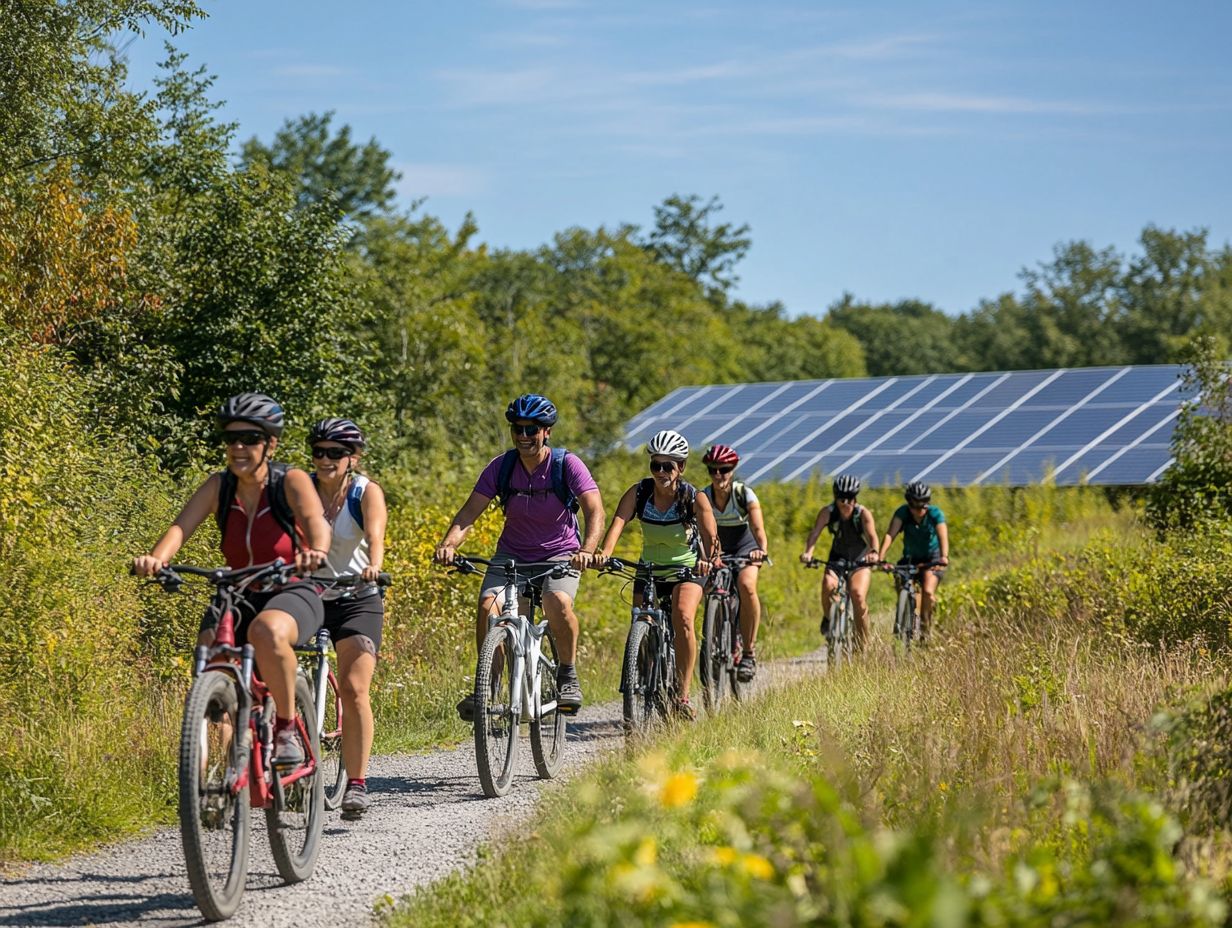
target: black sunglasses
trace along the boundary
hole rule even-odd
[[[930,505],[929,501],[925,500],[921,501],[917,500],[908,500],[908,508],[915,510],[927,509]]]
[[[263,443],[268,437],[265,432],[258,430],[225,430],[218,433],[217,438],[220,444],[226,447],[237,443],[246,446],[253,446]]]
[[[670,473],[677,467],[674,461],[650,461],[649,468],[652,473]]]
[[[537,424],[525,425],[512,424],[511,429],[515,436],[532,437],[536,435],[542,430],[542,426]]]
[[[710,475],[714,475],[731,473],[735,468],[732,466],[722,466],[716,467],[712,466],[707,468]]]
[[[835,498],[837,502],[838,501],[843,502],[841,501],[854,502],[857,497],[855,494],[837,494]]]
[[[349,449],[338,447],[314,447],[312,449],[312,457],[315,459],[327,458],[334,461],[340,460],[345,457],[347,457],[352,453]]]

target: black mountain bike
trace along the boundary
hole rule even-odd
[[[740,698],[744,684],[738,679],[738,667],[745,651],[740,629],[739,616],[740,600],[735,580],[743,568],[754,562],[750,558],[724,555],[722,559],[723,566],[712,570],[708,578],[702,633],[698,650],[699,673],[702,685],[704,703],[709,710],[716,711],[729,693],[735,700]]]
[[[898,591],[894,627],[894,637],[905,653],[909,653],[915,641],[922,641],[919,611],[917,607],[917,599],[920,589],[920,579],[924,571],[940,565],[939,562],[927,562],[916,564],[895,564],[882,561],[881,566],[894,574],[896,586]]]
[[[829,611],[822,624],[822,629],[827,645],[827,663],[829,668],[838,669],[854,656],[854,616],[849,587],[850,577],[855,571],[875,566],[873,562],[838,559],[827,561],[812,559],[805,566],[811,568],[820,568],[834,572],[838,580],[838,586],[831,598]]]
[[[656,582],[668,579],[683,579],[692,575],[689,567],[674,569],[639,561],[632,566],[616,558],[610,558],[600,572],[645,583],[644,606],[632,606],[630,627],[625,648],[620,689],[623,697],[623,724],[626,735],[649,729],[657,716],[661,722],[671,718],[678,697],[674,632],[671,620],[671,603],[658,593]]]

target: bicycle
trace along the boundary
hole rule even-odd
[[[845,663],[849,663],[854,655],[854,617],[849,585],[850,576],[856,571],[874,566],[874,562],[862,561],[855,562],[843,559],[827,560],[810,559],[805,566],[809,568],[820,568],[834,572],[839,584],[830,599],[830,605],[822,630],[826,640],[828,665],[837,670]]]
[[[504,569],[505,579],[501,612],[489,617],[489,630],[479,651],[474,682],[474,737],[479,777],[485,796],[495,798],[507,794],[512,784],[521,722],[529,721],[531,750],[536,772],[543,780],[556,776],[562,763],[566,732],[565,711],[557,707],[558,651],[546,620],[535,622],[535,614],[542,606],[541,592],[533,582],[542,578],[563,578],[572,570],[568,561],[505,563],[458,554],[452,563],[457,572],[466,574],[479,572],[475,564]],[[519,601],[523,596],[529,599],[528,615],[519,614]],[[546,641],[548,654],[541,650]]]
[[[320,761],[324,786],[324,806],[327,811],[336,811],[340,806],[347,780],[347,773],[342,751],[342,728],[343,704],[337,679],[328,659],[332,644],[328,630],[322,626],[311,644],[295,651],[307,657],[307,668],[310,673],[316,708],[316,721],[321,750]],[[342,575],[326,579],[314,577],[312,581],[327,588],[344,588],[359,585],[364,581],[356,575]],[[382,572],[377,582],[382,589],[391,583],[390,574]]]
[[[290,884],[311,876],[319,853],[323,821],[323,783],[314,693],[301,668],[295,683],[296,724],[305,749],[305,760],[289,770],[273,768],[275,705],[268,689],[257,675],[252,645],[235,646],[236,603],[251,588],[263,583],[286,584],[294,568],[278,560],[269,564],[233,570],[174,565],[161,569],[152,580],[168,592],[179,592],[187,576],[201,577],[216,587],[211,604],[219,618],[213,645],[198,645],[194,651],[193,681],[186,698],[179,753],[179,818],[189,881],[196,903],[208,921],[226,919],[238,909],[246,883],[251,826],[249,808],[264,808],[272,853],[279,874]]]
[[[913,640],[923,641],[921,633],[920,618],[917,605],[918,581],[923,571],[942,565],[938,562],[924,562],[916,564],[898,564],[882,561],[879,566],[894,574],[896,586],[898,591],[893,634],[906,653],[910,653]]]
[[[708,580],[698,664],[705,706],[714,712],[724,700],[726,691],[735,699],[740,700],[744,684],[738,678],[738,667],[744,654],[744,644],[740,630],[739,617],[740,600],[735,580],[743,568],[756,562],[747,557],[723,555],[722,566],[712,570]],[[764,559],[760,563],[770,563]]]
[[[672,569],[640,561],[631,566],[616,558],[609,558],[600,572],[644,583],[643,606],[632,606],[631,622],[624,653],[620,690],[622,694],[622,722],[626,734],[648,730],[656,713],[664,722],[669,718],[678,698],[674,638],[670,603],[663,603],[657,591],[656,579],[667,579],[663,571]],[[689,567],[673,569],[673,575],[679,580],[692,576]]]

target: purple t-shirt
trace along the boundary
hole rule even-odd
[[[509,500],[503,529],[497,544],[498,550],[520,560],[543,560],[570,554],[580,549],[577,521],[573,513],[563,505],[552,489],[551,474],[551,455],[529,475],[519,458],[515,463],[509,485],[515,491],[530,491],[530,495],[515,493]],[[598,488],[588,469],[576,455],[567,452],[564,462],[564,478],[573,495],[579,497]],[[500,454],[486,466],[475,484],[475,491],[489,498],[498,497],[498,476],[504,454]]]

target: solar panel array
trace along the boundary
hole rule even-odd
[[[658,430],[669,428],[682,432],[695,450],[715,442],[733,446],[741,454],[740,478],[748,482],[806,479],[815,472],[856,474],[868,485],[893,485],[915,480],[941,485],[995,483],[1027,486],[1051,475],[1056,484],[1136,485],[1155,482],[1171,462],[1170,440],[1181,404],[1187,399],[1177,365],[1136,366],[716,385],[680,388],[634,417],[626,426],[626,445],[639,448]]]

